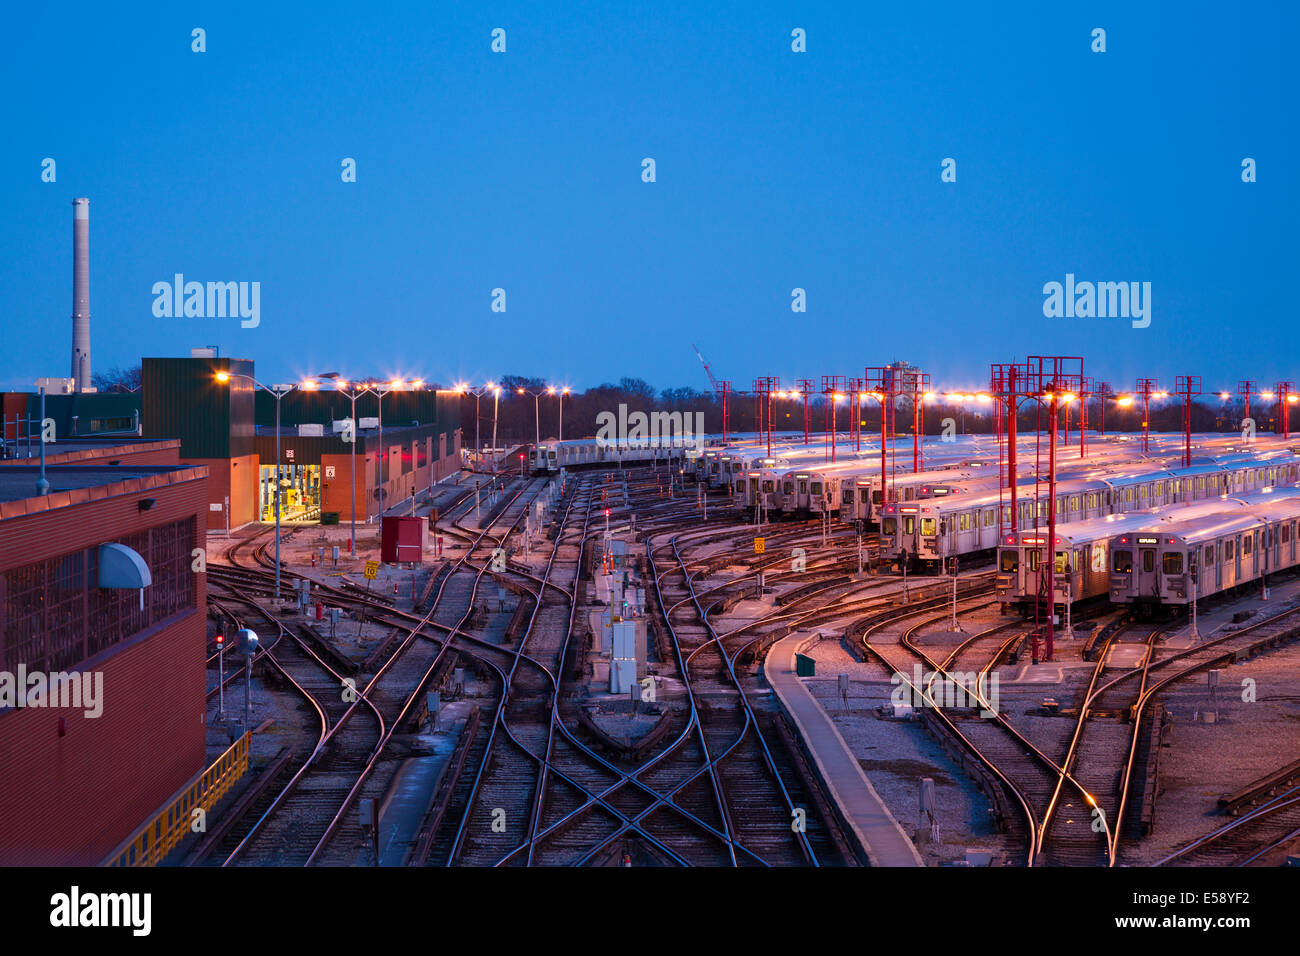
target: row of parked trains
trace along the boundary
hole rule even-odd
[[[758,436],[736,436],[730,441],[648,443],[583,440],[536,445],[529,452],[534,474],[592,465],[654,464],[727,491],[755,522],[823,517],[877,532],[881,562],[915,571],[945,571],[994,556],[998,597],[1006,609],[1024,612],[1049,604],[1057,606],[1106,597],[1114,603],[1179,607],[1221,592],[1266,581],[1268,575],[1296,567],[1300,558],[1300,449],[1280,437],[1262,435],[1245,444],[1237,435],[1194,434],[1191,466],[1182,466],[1183,436],[1151,435],[1146,453],[1132,436],[1090,437],[1086,455],[1081,455],[1077,436],[1057,450],[1055,541],[1047,542],[1049,495],[1045,469],[1032,436],[1020,438],[1013,531],[1011,491],[999,487],[999,447],[989,435],[925,441],[923,469],[914,472],[911,440],[886,450],[887,493],[882,490],[879,443],[836,444],[834,464],[826,441],[781,436],[770,446]]]
[[[999,487],[998,448],[986,437],[928,446],[924,470],[913,473],[910,443],[887,457],[888,495],[882,495],[879,445],[862,451],[837,449],[838,463],[826,464],[826,448],[785,448],[769,457],[764,449],[707,449],[697,462],[697,477],[730,490],[755,520],[830,515],[878,533],[880,560],[913,570],[945,570],[994,555],[997,561],[997,594],[1006,608],[1024,611],[1050,603],[1056,606],[1107,597],[1114,603],[1179,607],[1213,594],[1265,581],[1268,574],[1297,567],[1300,526],[1300,457],[1290,441],[1266,435],[1244,444],[1237,435],[1194,435],[1192,465],[1182,466],[1183,436],[1151,436],[1145,454],[1130,437],[1093,438],[1084,457],[1076,443],[1059,448],[1055,502],[1056,546],[1047,544],[1049,488],[1031,436],[1021,441],[1016,472],[1015,533],[1010,490]]]

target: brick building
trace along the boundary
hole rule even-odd
[[[37,495],[38,467],[24,463],[0,467],[0,864],[95,865],[203,770],[205,759],[205,575],[193,571],[193,549],[204,547],[208,476],[202,467],[102,463],[47,466],[50,493]],[[59,694],[36,694],[42,680],[54,682],[58,674],[73,675],[87,695],[78,699],[65,681]]]

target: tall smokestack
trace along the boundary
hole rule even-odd
[[[88,198],[77,198],[73,200],[74,210],[74,248],[73,331],[71,373],[76,391],[81,392],[91,388],[89,288],[88,209],[89,202]]]

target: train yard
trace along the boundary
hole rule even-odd
[[[386,568],[381,582],[360,577],[360,559],[326,570],[326,530],[302,526],[287,539],[279,603],[265,530],[210,545],[209,734],[254,730],[254,769],[185,854],[190,865],[527,866],[716,866],[993,865],[997,866],[1262,865],[1294,851],[1300,831],[1300,796],[1293,764],[1300,724],[1289,676],[1300,663],[1300,590],[1280,563],[1266,601],[1251,584],[1204,596],[1196,635],[1184,613],[1080,600],[1050,659],[1041,653],[1042,614],[1003,606],[994,554],[967,554],[957,575],[904,569],[861,524],[791,513],[779,522],[746,508],[745,486],[710,482],[678,459],[600,463],[566,472],[489,477],[467,473],[437,496],[437,561]],[[773,691],[774,646],[796,642],[801,676],[838,740],[813,736]],[[885,823],[864,829],[851,810],[855,782],[832,777],[826,746],[849,750]],[[248,679],[244,649],[231,644],[219,663],[215,638],[244,628],[260,635]],[[644,647],[625,662],[608,642],[620,621],[638,627]],[[1206,782],[1204,749],[1236,748],[1242,757]],[[908,847],[892,857],[880,850],[901,833]],[[339,611],[332,622],[311,611],[316,603]],[[1262,475],[1242,492],[1271,487]],[[292,601],[306,580],[312,597]],[[1214,513],[1202,501],[1187,514]]]

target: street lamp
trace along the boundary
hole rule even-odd
[[[540,408],[539,403],[541,394],[545,394],[548,390],[553,393],[554,389],[533,391],[520,387],[516,390],[519,395],[531,395],[535,400],[535,444],[540,446]]]
[[[378,431],[379,453],[382,457],[378,464],[377,482],[379,501],[379,519],[381,523],[384,516],[383,494],[384,488],[384,468],[388,460],[388,452],[383,442],[382,400],[384,396],[393,391],[399,391],[407,389],[418,390],[424,386],[423,380],[416,380],[410,383],[404,383],[401,378],[396,378],[386,384],[368,385],[363,391],[371,393],[377,397],[378,410]]]
[[[559,422],[558,441],[562,443],[563,400],[569,393],[571,389],[567,386],[557,390],[554,386],[547,387],[547,393],[557,397],[559,404]]]
[[[497,431],[499,399],[501,387],[490,381],[487,386],[492,392],[494,397],[493,414],[493,421],[492,444],[493,453],[492,472],[495,476],[497,469]]]
[[[481,467],[481,444],[479,434],[480,420],[479,401],[482,396],[490,391],[494,394],[494,419],[493,444],[495,448],[495,430],[496,424],[495,397],[499,395],[499,387],[490,381],[477,389],[463,382],[456,385],[455,390],[458,394],[473,394],[476,400],[475,426],[475,455],[477,462]]]
[[[354,559],[356,555],[356,515],[356,485],[355,454],[357,438],[356,398],[367,390],[354,388],[348,390],[348,381],[339,378],[334,384],[337,390],[350,399],[351,407],[349,424],[350,462],[350,521],[351,525],[350,548],[350,554]]]
[[[248,375],[221,371],[216,374],[216,381],[226,385],[232,377],[246,379],[255,386],[273,395],[276,401],[276,455],[274,491],[275,535],[275,600],[280,600],[281,566],[281,459],[281,437],[280,433],[281,411],[281,399],[299,386],[294,384],[279,384],[268,387]],[[300,384],[305,388],[316,388],[316,382],[308,380]]]

